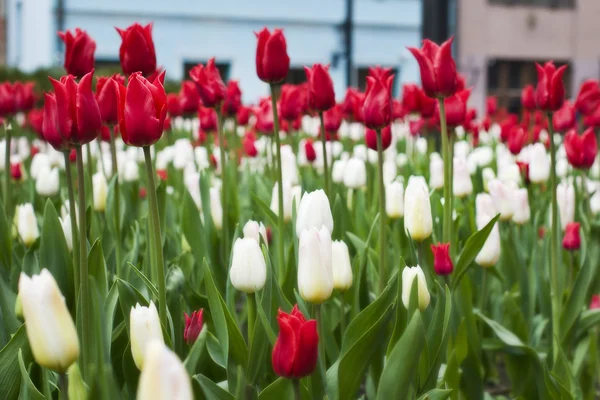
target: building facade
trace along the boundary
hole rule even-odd
[[[521,88],[528,83],[535,83],[537,78],[534,62],[554,61],[558,64],[568,64],[565,80],[568,98],[576,96],[575,92],[582,81],[589,78],[600,79],[600,25],[597,20],[600,15],[600,0],[458,0],[456,28],[458,65],[473,90],[470,101],[483,112],[486,96],[492,94],[498,96],[499,103],[512,111],[519,111]]]
[[[319,62],[329,64],[338,97],[342,97],[346,87],[345,37],[344,32],[348,3],[352,4],[352,56],[353,62],[352,81],[360,85],[367,67],[377,64],[394,68],[400,82],[418,81],[418,66],[406,51],[406,46],[419,46],[421,32],[421,0],[305,0],[301,2],[290,0],[221,0],[217,1],[197,0],[7,0],[8,64],[28,71],[62,63],[62,46],[55,31],[79,27],[87,31],[97,42],[96,59],[99,65],[118,63],[119,36],[113,27],[125,28],[133,22],[152,23],[158,63],[167,71],[167,79],[179,80],[186,78],[190,67],[214,56],[225,78],[238,79],[243,90],[245,101],[253,101],[267,93],[267,87],[256,77],[254,61],[255,57],[256,39],[253,33],[264,26],[284,29],[291,61],[291,80],[300,80],[304,75],[303,66]]]

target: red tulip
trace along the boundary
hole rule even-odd
[[[368,68],[368,75],[380,80],[385,80],[392,75],[392,69],[390,68],[381,67],[380,65],[376,65],[376,66]]]
[[[173,117],[180,116],[181,116],[183,112],[182,109],[178,95],[174,93],[170,93],[168,94],[167,95],[167,106],[168,114]],[[194,87],[194,92],[196,92],[195,88]]]
[[[100,132],[102,124],[100,109],[92,91],[93,71],[86,74],[78,84],[72,75],[64,76],[58,81],[52,78],[50,80],[54,88],[54,93],[46,94],[44,107],[43,130],[43,136],[56,150],[62,150],[70,144],[75,145],[82,145],[95,139]]]
[[[9,82],[4,82],[0,84],[0,116],[5,117],[13,114],[18,111],[16,107],[14,86]]]
[[[365,141],[368,148],[375,150],[377,150],[377,132],[372,129],[366,129],[365,134]],[[381,129],[381,134],[382,144],[383,150],[387,149],[391,144],[392,140],[391,128],[389,125]]]
[[[238,125],[243,126],[247,125],[250,117],[251,109],[248,107],[240,106],[236,114],[236,117]]]
[[[528,84],[523,87],[521,94],[521,104],[525,110],[532,111],[536,109],[536,105],[535,90],[533,85]]]
[[[419,87],[415,84],[404,84],[402,92],[402,103],[407,113],[420,113],[420,104]]]
[[[163,126],[163,131],[171,131],[171,120],[170,116],[167,115],[165,118]]]
[[[256,108],[254,112],[256,118],[256,122],[255,127],[257,131],[263,134],[269,135],[273,135],[274,124],[272,107],[270,98],[265,98],[260,102],[259,107]]]
[[[367,88],[363,104],[364,122],[367,127],[373,129],[380,129],[390,124],[391,120],[391,92],[393,79],[393,75],[386,76],[382,75],[379,76],[367,76]]]
[[[198,91],[194,82],[187,80],[182,81],[182,82],[178,97],[179,103],[181,110],[181,115],[192,115],[196,113],[201,103],[200,98]]]
[[[204,106],[207,107],[214,108],[220,106],[225,98],[226,88],[218,70],[215,64],[215,59],[213,56],[206,65],[199,64],[190,71],[190,76],[196,85],[201,100]]]
[[[454,268],[452,260],[449,254],[449,249],[450,243],[439,243],[436,245],[432,244],[431,248],[434,258],[434,271],[439,275],[448,275],[452,273]]]
[[[516,161],[516,165],[518,166],[521,176],[526,184],[530,184],[529,173],[529,163],[520,161]]]
[[[510,114],[505,120],[500,123],[500,138],[502,142],[507,142],[510,136],[512,130],[515,125],[517,125],[518,121],[518,117],[514,114]]]
[[[184,337],[185,342],[189,345],[193,345],[201,332],[203,327],[203,308],[198,311],[193,311],[191,317],[186,313],[184,313],[185,320]]]
[[[311,162],[315,161],[316,157],[316,153],[312,140],[308,139],[307,139],[304,145],[304,149],[306,157],[306,159],[310,162]]]
[[[256,55],[256,68],[258,77],[263,81],[271,84],[281,82],[287,77],[290,66],[290,60],[287,51],[287,47],[285,38],[281,29],[275,29],[272,34],[265,26],[259,33],[255,33],[258,39]]]
[[[397,99],[392,99],[392,121],[401,120],[406,116],[407,113],[404,108],[401,101]]]
[[[544,111],[557,111],[563,105],[565,93],[564,85],[562,79],[567,66],[565,64],[557,69],[551,60],[542,66],[536,63],[536,67],[538,75],[538,82],[535,95],[537,108]]]
[[[465,124],[464,123],[467,115],[467,104],[470,94],[470,89],[466,89],[444,99],[444,106],[447,125],[453,127]],[[440,121],[439,107],[435,113],[436,121]]]
[[[357,89],[353,88],[348,88],[345,95],[344,99],[341,105],[341,111],[345,119],[350,120],[356,120],[356,110],[360,109],[362,108],[361,93]]]
[[[23,178],[22,166],[20,162],[15,162],[17,163],[11,163],[10,167],[10,171],[11,177],[14,181],[21,181]]]
[[[527,142],[528,138],[528,131],[517,125],[512,127],[509,134],[507,146],[511,153],[515,155],[519,154]]]
[[[65,52],[64,67],[67,73],[77,77],[81,77],[94,69],[94,55],[96,48],[96,43],[86,32],[76,27],[74,34],[68,30],[64,32],[58,32],[59,37],[61,38],[65,45]]]
[[[564,249],[570,251],[577,250],[581,247],[580,228],[580,223],[571,222],[567,224],[564,235],[562,244]]]
[[[575,107],[577,111],[585,115],[589,115],[595,112],[600,106],[600,87],[598,81],[593,79],[589,79],[584,81],[580,88],[577,98],[575,102]]]
[[[102,121],[107,124],[114,124],[118,123],[118,101],[120,94],[120,84],[124,85],[124,77],[119,74],[115,74],[110,77],[97,77],[96,93],[96,97],[100,110]]]
[[[202,131],[207,132],[215,132],[217,129],[217,115],[215,109],[211,108],[204,107],[200,107],[198,111],[199,118],[200,122],[200,127]]]
[[[227,85],[225,98],[224,102],[222,106],[222,112],[224,116],[229,117],[237,116],[236,115],[242,104],[241,96],[242,96],[241,90],[237,81],[233,80],[230,80]]]
[[[448,97],[452,95],[458,90],[457,85],[457,73],[454,59],[452,58],[451,49],[453,36],[439,46],[426,38],[423,42],[423,47],[420,49],[412,47],[408,48],[416,59],[419,65],[423,90],[430,98]]]
[[[143,75],[148,76],[156,72],[157,68],[157,64],[154,43],[152,37],[152,23],[142,27],[139,23],[135,23],[124,30],[116,28],[122,39],[119,54],[121,67],[124,74],[129,75],[140,71]]]
[[[497,98],[494,96],[488,96],[486,100],[486,114],[490,116],[491,116],[495,115],[498,110]]]
[[[419,118],[416,120],[410,120],[409,123],[409,129],[411,136],[415,137],[419,134],[425,125],[425,121],[423,118]]]
[[[163,181],[167,181],[168,177],[168,174],[167,170],[163,169],[158,169],[156,172],[157,175],[159,179],[160,179]]]
[[[596,294],[594,295],[592,295],[590,303],[589,309],[596,309],[600,308],[600,295]]]
[[[589,169],[593,164],[598,152],[598,148],[596,136],[593,128],[587,128],[580,137],[575,129],[570,130],[565,136],[564,141],[564,145],[569,163],[575,168],[582,169]]]
[[[252,136],[248,135],[246,135],[243,140],[243,146],[245,154],[249,157],[255,158],[258,154],[258,151],[255,145],[255,140]]]
[[[280,331],[274,346],[272,354],[272,363],[274,372],[280,376],[288,378],[301,378],[310,375],[315,369],[318,357],[318,343],[319,339],[316,320],[311,320],[307,321],[296,305],[289,315],[280,310],[277,317]]]
[[[32,109],[27,115],[28,124],[34,132],[43,137],[43,120],[44,112],[43,108],[41,109]]]
[[[336,106],[323,113],[323,118],[324,126],[326,133],[333,134],[337,133],[341,125],[342,121],[342,109],[340,105],[336,105]]]
[[[309,84],[309,95],[308,97],[309,107],[313,110],[321,112],[326,111],[335,106],[335,95],[332,80],[328,72],[329,66],[324,66],[321,64],[314,64],[312,68],[304,67],[305,72],[308,84]]]
[[[164,78],[164,72],[156,79],[152,82],[148,81],[140,72],[132,74],[129,78],[127,87],[120,85],[119,117],[119,129],[123,140],[126,144],[139,147],[152,145],[158,141],[162,135],[164,127],[164,122],[167,112],[167,104],[166,94],[162,82]]]
[[[552,118],[554,130],[558,132],[565,132],[576,127],[576,122],[575,109],[572,103],[567,100],[560,109],[554,112]]]
[[[28,111],[32,109],[35,103],[34,82],[27,82],[23,83],[19,81],[13,83],[15,107],[17,111]]]
[[[285,84],[281,86],[281,93],[278,106],[279,116],[284,120],[295,120],[301,115],[302,111],[301,96],[299,95],[300,89],[298,86],[290,84]]]
[[[591,127],[595,128],[600,127],[600,107],[597,109],[591,114],[585,116],[584,119],[584,125],[587,127]]]

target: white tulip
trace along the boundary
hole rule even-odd
[[[211,216],[216,229],[221,231],[223,224],[223,210],[221,200],[221,193],[220,188],[216,187],[211,187],[209,191],[210,203]]]
[[[453,155],[455,159],[458,158],[466,159],[471,150],[471,146],[470,143],[464,140],[461,140],[454,143],[454,145],[453,149],[454,149]]]
[[[499,168],[498,173],[498,179],[504,183],[508,183],[512,182],[518,185],[522,179],[521,172],[518,166],[515,162],[511,161],[509,162],[507,161],[503,166]]]
[[[200,210],[202,206],[201,196],[200,189],[200,174],[196,172],[191,172],[184,175],[184,184],[191,196],[195,203],[198,210]]]
[[[182,138],[176,140],[173,147],[174,151],[174,156],[172,160],[174,168],[178,170],[182,170],[189,162],[193,162],[194,158],[194,149],[189,139]]]
[[[50,169],[51,165],[49,156],[43,153],[38,153],[33,156],[31,161],[30,170],[30,174],[32,178],[37,180],[40,171]]]
[[[556,173],[557,177],[561,178],[565,178],[568,174],[569,170],[569,164],[567,159],[563,157],[559,157],[556,161]]]
[[[328,197],[323,190],[318,190],[311,192],[305,192],[299,204],[296,222],[296,231],[298,238],[303,231],[312,227],[319,229],[323,226],[325,226],[329,232],[333,232],[334,224]]]
[[[93,200],[94,210],[98,212],[104,212],[106,207],[106,203],[108,190],[108,187],[106,179],[103,173],[99,172],[92,175],[93,189]]]
[[[488,184],[488,188],[496,209],[500,214],[500,219],[504,221],[511,219],[514,213],[514,187],[509,183],[504,183],[498,179],[493,179]]]
[[[194,149],[196,165],[197,163],[199,170],[203,170],[209,167],[210,163],[207,150],[206,147],[199,146]]]
[[[136,161],[130,159],[126,161],[123,167],[120,171],[122,170],[122,174],[124,182],[137,182],[139,179],[139,167]]]
[[[415,149],[419,154],[426,154],[427,152],[428,144],[426,139],[422,137],[418,137],[415,141],[414,143]]]
[[[411,292],[414,279],[417,278],[418,302],[418,309],[422,312],[427,308],[430,302],[430,297],[425,276],[420,266],[418,265],[414,267],[405,267],[402,272],[402,301],[407,310],[409,307]]]
[[[332,254],[332,244],[330,231],[323,224],[320,230],[312,226],[302,231],[299,236],[298,265],[298,286],[300,294],[303,299],[312,303],[319,304],[326,300],[331,296],[333,289]]]
[[[289,222],[292,218],[292,211],[294,202],[295,202],[297,211],[299,206],[301,197],[301,190],[300,186],[294,186],[289,182],[284,181],[282,187],[283,185],[283,202],[284,220]],[[278,192],[278,182],[275,182],[273,187],[270,208],[275,215],[279,215],[279,208],[278,201],[279,197]]]
[[[430,160],[429,167],[430,173],[429,184],[432,189],[440,189],[444,187],[444,165],[443,160],[438,153],[432,153],[430,156]]]
[[[347,161],[348,160],[344,160],[340,159],[341,160],[336,160],[333,162],[332,169],[332,181],[335,183],[342,183],[344,180],[345,172]]]
[[[282,145],[281,148],[281,158],[282,176],[282,180],[294,184],[298,184],[298,171],[296,161],[296,157],[290,145]],[[330,161],[328,165],[331,165]]]
[[[404,197],[404,213],[405,231],[412,239],[419,242],[429,237],[432,233],[433,225],[429,192],[427,185],[424,178],[420,176],[410,176]]]
[[[549,178],[550,174],[550,159],[543,144],[541,143],[536,143],[531,146],[529,154],[529,177],[530,181],[537,184],[546,182]]]
[[[476,209],[476,217],[477,221],[482,221],[477,225],[485,226],[490,220],[496,216],[497,212],[495,205],[492,198],[490,194],[484,193],[478,193],[476,197],[475,207]]]
[[[345,166],[344,176],[343,181],[345,186],[352,189],[357,189],[366,186],[367,175],[366,170],[366,166],[364,161],[355,157],[351,157],[347,162]]]
[[[146,362],[140,376],[136,398],[139,400],[193,400],[194,397],[190,378],[184,365],[174,352],[170,350],[160,341],[155,340],[148,345]]]
[[[265,244],[268,244],[268,240],[266,228],[262,222],[258,222],[253,220],[249,220],[244,226],[242,231],[244,238],[250,238],[256,240],[257,243],[260,243],[260,237],[262,237]]]
[[[65,215],[67,216],[64,218],[59,218],[64,235],[69,251],[72,251],[73,244],[73,240],[71,228],[71,220],[69,215]]]
[[[557,197],[559,216],[561,225],[563,232],[566,228],[567,224],[574,222],[575,216],[575,190],[573,184],[566,182],[562,182],[557,185]]]
[[[253,293],[263,288],[266,280],[266,263],[262,252],[258,242],[252,238],[237,238],[234,244],[232,254],[231,266],[229,274],[233,287],[240,291],[247,293]]]
[[[396,178],[397,174],[397,167],[395,159],[391,159],[393,160],[388,160],[384,161],[383,166],[383,173],[384,183],[387,184],[391,183]]]
[[[528,192],[526,188],[522,188],[514,191],[514,213],[512,219],[514,223],[521,225],[530,222],[530,209],[528,197]]]
[[[157,309],[151,300],[149,307],[142,306],[138,303],[136,306],[131,308],[130,315],[130,339],[132,355],[135,363],[139,370],[143,370],[147,352],[148,344],[154,340],[160,340],[160,342],[164,342],[162,330]]]
[[[334,288],[341,291],[347,291],[352,285],[353,281],[352,268],[348,248],[345,242],[341,241],[332,241],[332,263],[333,285]]]
[[[64,298],[54,278],[47,269],[43,269],[40,274],[29,277],[22,272],[19,281],[19,293],[29,344],[36,362],[42,366],[63,374],[79,357],[79,342],[74,322],[66,306]]]
[[[47,168],[43,168],[38,172],[38,176],[36,180],[36,191],[40,196],[51,197],[57,195],[59,191],[60,182],[59,179],[59,172],[57,168],[51,168],[53,169]]]
[[[501,247],[500,236],[498,225],[498,222],[496,222],[493,227],[486,241],[481,249],[475,258],[475,262],[481,266],[486,268],[494,266],[497,263],[500,256]],[[485,222],[485,224],[479,219],[477,224],[478,229],[482,229],[489,221]]]
[[[490,181],[496,178],[495,174],[492,168],[488,167],[487,167],[482,170],[482,175],[483,187],[486,192],[490,190],[489,189],[488,185]]]
[[[17,231],[21,239],[26,246],[29,247],[37,240],[40,235],[34,210],[32,203],[25,203],[17,206],[15,217],[16,219]]]
[[[402,182],[394,181],[387,184],[385,192],[386,196],[386,213],[388,217],[394,219],[399,218],[404,216],[404,186]]]
[[[460,158],[454,157],[453,164],[454,164],[453,173],[453,193],[455,197],[461,198],[465,197],[469,195],[473,192],[473,186],[470,174],[467,163],[465,158]]]

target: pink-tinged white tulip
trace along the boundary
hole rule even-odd
[[[531,216],[530,207],[528,197],[528,192],[526,188],[519,188],[514,193],[514,213],[512,217],[512,221],[516,224],[521,225],[529,222]]]
[[[334,289],[345,291],[349,289],[352,285],[353,281],[352,268],[348,248],[345,242],[341,241],[332,241],[332,263],[333,285]]]
[[[367,177],[366,166],[364,161],[355,157],[351,157],[347,162],[345,168],[343,181],[345,186],[351,189],[358,189],[366,186]]]
[[[473,186],[470,174],[467,163],[465,158],[454,157],[453,180],[453,193],[455,197],[462,198],[470,195],[473,191]]]
[[[547,182],[550,175],[550,158],[546,151],[545,146],[541,143],[536,143],[531,146],[531,149],[529,155],[529,178],[532,183],[539,184]]]
[[[444,187],[444,164],[442,159],[439,153],[431,153],[430,157],[429,170],[430,171],[429,186],[433,189],[440,189]]]
[[[489,192],[492,198],[495,208],[500,214],[500,219],[504,221],[511,219],[514,213],[514,195],[515,187],[510,183],[505,183],[497,179],[489,181],[488,186]]]
[[[426,310],[430,302],[430,294],[428,290],[426,279],[421,267],[418,265],[414,267],[405,267],[402,272],[402,301],[406,309],[409,309],[411,293],[414,280],[417,279],[418,301],[418,307],[421,312]]]
[[[242,231],[244,238],[249,238],[254,239],[259,244],[261,236],[265,244],[268,244],[268,240],[266,228],[262,222],[258,222],[253,220],[249,220],[244,226]]]
[[[559,216],[562,230],[564,231],[569,223],[574,222],[575,216],[575,203],[576,199],[575,194],[575,189],[572,183],[566,182],[562,182],[557,185],[557,200],[559,212]]]
[[[307,301],[315,304],[319,304],[326,300],[331,296],[333,289],[332,252],[332,243],[330,231],[323,224],[319,230],[313,226],[303,230],[299,236],[298,265],[298,276],[297,274],[299,292],[302,298]]]
[[[431,235],[433,227],[430,198],[429,197],[429,190],[424,178],[420,176],[410,176],[404,197],[404,220],[406,233],[414,240],[419,242],[427,238]]]
[[[252,238],[238,238],[234,243],[232,254],[231,266],[229,274],[230,280],[234,288],[245,293],[254,293],[263,288],[266,280],[266,263],[258,242]]]
[[[132,355],[137,368],[143,371],[146,358],[148,346],[152,341],[157,340],[164,344],[163,334],[157,310],[152,300],[148,307],[142,306],[138,303],[136,306],[131,308],[130,315],[130,339]]]
[[[27,248],[33,245],[40,235],[34,210],[31,203],[17,205],[15,217],[18,234]]]
[[[388,217],[392,219],[396,219],[404,216],[404,186],[402,182],[394,181],[387,184],[385,192],[386,196],[386,213]]]
[[[334,224],[328,197],[323,190],[318,190],[311,192],[305,192],[300,202],[296,222],[296,233],[299,238],[303,231],[312,228],[321,229],[322,226],[326,227],[329,232],[333,232]]]

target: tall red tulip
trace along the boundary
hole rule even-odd
[[[14,86],[9,82],[2,82],[0,85],[0,116],[5,117],[13,114],[18,111],[16,107]]]
[[[291,312],[288,314],[280,310],[277,318],[280,330],[272,352],[272,364],[274,372],[279,376],[298,379],[310,375],[315,369],[318,357],[318,337],[316,320],[309,320],[307,321],[296,305]]]
[[[576,127],[576,120],[575,109],[572,103],[567,100],[560,109],[554,112],[552,116],[553,126],[555,131],[561,132],[565,132]]]
[[[158,78],[151,82],[144,78],[140,72],[136,72],[129,77],[127,87],[120,83],[119,116],[119,129],[124,142],[129,145],[141,147],[151,145],[159,140],[163,132],[164,126],[164,122],[167,112],[167,103],[166,94],[162,82],[164,78],[164,71]]]
[[[368,148],[373,150],[377,150],[377,132],[372,129],[366,129],[365,134],[365,142]],[[392,141],[391,126],[389,125],[381,129],[382,149],[383,150],[387,149],[391,144]]]
[[[14,95],[15,107],[17,111],[28,111],[32,109],[35,103],[34,82],[27,82],[23,83],[19,81],[15,81],[13,85],[14,91]]]
[[[535,94],[537,108],[544,111],[557,111],[563,105],[565,94],[564,85],[562,79],[566,69],[566,65],[556,68],[552,61],[548,61],[543,67],[536,63],[536,67],[538,76],[538,81]]]
[[[241,99],[242,93],[238,83],[236,80],[230,80],[227,85],[225,97],[222,107],[222,112],[224,116],[229,117],[235,117],[242,104],[242,100]]]
[[[174,93],[171,93],[167,94],[167,107],[168,113],[171,117],[175,117],[180,116],[183,114],[182,108],[180,102],[179,95]],[[196,91],[194,87],[194,91],[196,94]]]
[[[566,226],[562,244],[564,249],[570,251],[579,250],[581,245],[580,230],[580,223],[570,222]]]
[[[157,68],[157,64],[154,43],[152,37],[152,22],[145,26],[135,23],[124,30],[116,28],[122,39],[119,54],[121,66],[124,74],[129,75],[140,71],[143,75],[148,76],[156,72]]]
[[[575,107],[577,111],[585,115],[589,115],[595,112],[600,106],[600,87],[598,81],[594,79],[585,80],[581,86],[575,102]]]
[[[185,80],[181,82],[181,86],[178,97],[181,113],[187,115],[192,115],[197,112],[200,105],[200,97],[197,90],[196,85],[193,81]]]
[[[66,144],[81,145],[94,140],[100,132],[102,123],[100,110],[96,99],[92,91],[93,70],[87,74],[77,83],[72,75],[64,76],[59,81],[52,78],[50,80],[54,88],[54,94],[46,94],[46,101],[44,105],[44,118],[43,125],[44,137],[53,147],[62,150]]]
[[[299,95],[300,89],[297,85],[287,84],[283,84],[281,87],[281,92],[279,100],[278,109],[280,118],[287,121],[291,121],[297,119],[301,115],[302,111],[301,96]]]
[[[214,57],[209,60],[205,66],[201,64],[194,67],[190,72],[190,76],[196,85],[201,100],[204,106],[207,107],[214,108],[220,106],[225,98],[226,92],[226,88],[218,70],[215,64],[215,59]]]
[[[123,76],[119,74],[115,74],[110,77],[97,77],[96,93],[96,97],[100,110],[103,122],[107,124],[114,124],[118,123],[118,101],[120,94],[120,84],[124,84],[125,81]]]
[[[412,47],[408,48],[416,59],[419,65],[423,90],[431,98],[447,97],[453,95],[457,90],[457,76],[456,65],[451,53],[453,36],[439,46],[426,38],[423,42],[423,47],[420,49]]]
[[[364,122],[367,127],[373,129],[380,129],[390,124],[392,111],[391,102],[391,92],[394,75],[387,76],[369,76],[366,78],[367,82],[367,87],[365,97],[363,104]]]
[[[436,245],[432,244],[431,248],[434,258],[434,270],[437,275],[448,275],[452,273],[454,268],[452,260],[449,254],[450,243],[439,243]]]
[[[304,149],[307,161],[311,162],[311,163],[316,160],[316,153],[313,142],[311,139],[307,139],[304,145]]]
[[[565,136],[564,141],[564,145],[569,163],[575,168],[582,169],[589,169],[593,164],[598,152],[598,148],[596,136],[593,128],[588,128],[582,135],[578,135],[575,129],[570,130]]]
[[[94,69],[94,55],[96,48],[96,43],[86,32],[76,27],[74,33],[68,30],[64,32],[58,32],[59,37],[61,38],[65,45],[65,52],[64,67],[67,73],[77,77],[81,77]]]
[[[290,60],[287,51],[287,46],[285,38],[281,29],[275,29],[271,34],[266,27],[256,34],[258,41],[256,55],[256,68],[258,77],[263,81],[269,83],[278,83],[284,80],[288,74],[290,66]]]
[[[309,107],[313,110],[321,112],[326,111],[335,106],[335,95],[332,80],[328,72],[329,66],[324,66],[321,64],[314,64],[312,68],[304,67],[309,87],[309,94],[308,99],[309,103]]]
[[[341,125],[342,121],[342,110],[340,105],[336,105],[336,106],[327,111],[324,112],[323,117],[325,130],[329,135],[337,133]]]
[[[535,90],[534,85],[528,84],[523,87],[521,94],[521,104],[525,110],[532,111],[536,109],[536,103]]]

